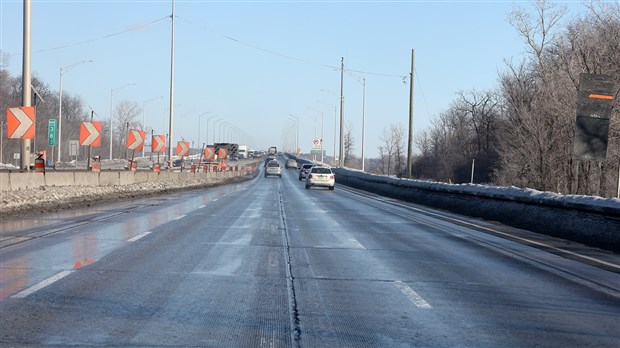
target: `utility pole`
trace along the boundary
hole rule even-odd
[[[175,10],[175,4],[174,0],[172,0],[172,13],[171,17],[172,21],[171,40],[171,57],[170,80],[170,96],[169,100],[170,104],[169,130],[168,157],[169,165],[169,170],[172,170],[172,161],[173,147],[172,145],[174,137],[173,136],[173,127],[174,105],[174,32]]]
[[[23,5],[23,44],[22,89],[22,106],[27,107],[31,107],[31,0],[24,0]],[[30,167],[30,159],[31,143],[30,139],[21,139],[21,152],[20,156],[21,160],[21,171],[29,171]]]
[[[412,163],[413,141],[414,131],[413,127],[414,115],[414,49],[412,49],[411,63],[410,82],[410,92],[409,115],[409,129],[408,142],[407,165],[407,178],[412,178]]]
[[[365,146],[365,104],[366,84],[366,80],[367,79],[363,78],[363,95],[362,116],[362,137],[361,158],[361,169],[363,173],[365,170],[365,158],[364,154]]]
[[[341,69],[340,104],[340,133],[339,156],[339,166],[342,167],[344,166],[344,113],[343,108],[344,104],[343,85],[344,63],[344,59],[345,58],[341,57]]]

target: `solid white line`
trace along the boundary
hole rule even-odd
[[[10,297],[13,298],[24,298],[33,293],[45,287],[50,285],[74,272],[74,270],[65,270],[35,285],[16,294]]]
[[[182,215],[181,215],[177,217],[172,219],[171,221],[179,220],[185,217],[186,215],[184,214]]]
[[[394,285],[405,295],[419,308],[424,309],[432,309],[431,305],[427,302],[412,289],[408,285],[401,281],[394,281]]]
[[[133,242],[138,240],[146,236],[152,232],[146,231],[128,240],[128,242]]]

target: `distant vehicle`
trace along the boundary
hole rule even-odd
[[[282,176],[282,169],[280,163],[274,160],[275,161],[271,161],[266,165],[265,170],[264,176],[266,177],[270,175],[272,175],[277,176],[281,178]]]
[[[330,168],[316,165],[311,168],[306,179],[305,189],[309,189],[314,186],[328,187],[330,191],[335,189],[335,176]]]
[[[285,168],[292,168],[297,169],[297,161],[294,159],[288,159],[285,163]]]
[[[257,157],[257,154],[255,150],[253,149],[249,149],[248,152],[248,158],[252,158]]]
[[[265,159],[264,164],[265,162],[265,166],[271,161],[276,161],[276,158],[273,156],[267,156]]]
[[[298,177],[300,182],[302,179],[306,179],[307,176],[311,167],[315,165],[311,163],[307,163],[302,165],[299,171],[299,175]]]
[[[239,159],[243,159],[248,158],[248,147],[245,145],[239,145],[238,148],[237,156]]]
[[[275,156],[277,153],[277,147],[273,146],[275,147],[269,147],[268,152],[267,150],[267,155],[271,156]]]

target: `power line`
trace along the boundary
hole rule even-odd
[[[34,53],[39,53],[46,52],[68,48],[72,47],[85,45],[90,43],[107,39],[124,34],[130,32],[139,30],[164,20],[170,18],[170,16],[165,16],[158,19],[135,27],[110,34],[87,40],[60,46],[44,49],[34,51]],[[20,53],[18,54],[11,54],[17,56],[22,55]]]
[[[290,55],[278,52],[258,46],[230,36],[225,34],[219,33],[211,29],[204,27],[199,27],[203,30],[214,35],[222,37],[226,39],[245,46],[276,56],[295,61],[318,66],[339,72],[340,67],[316,62],[300,58],[294,57]],[[405,78],[407,75],[401,75],[382,73],[365,71],[361,70],[347,69],[345,67],[344,71],[354,73],[387,77]],[[185,18],[179,17],[181,19],[191,25],[196,25]]]

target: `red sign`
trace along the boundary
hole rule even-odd
[[[80,128],[80,145],[84,146],[88,146],[97,147],[101,146],[101,138],[102,122],[82,122]]]
[[[165,153],[166,149],[165,144],[166,140],[166,136],[164,135],[154,135],[153,134],[151,143],[152,147],[152,152],[155,153]]]
[[[144,146],[144,142],[146,135],[145,131],[131,129],[133,130],[129,130],[127,144],[127,149],[129,150],[142,151]]]
[[[177,155],[180,156],[188,156],[189,154],[190,143],[188,142],[183,142],[179,141],[177,144]]]
[[[24,140],[29,139],[34,139],[35,133],[35,107],[16,107],[7,109],[7,122],[8,138],[13,139],[20,139]]]
[[[215,159],[215,147],[206,147],[204,151],[204,159],[210,161]]]

